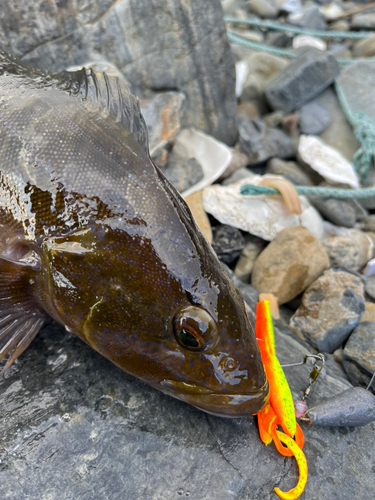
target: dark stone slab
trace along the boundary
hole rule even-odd
[[[363,321],[357,325],[346,343],[343,353],[343,364],[350,381],[355,385],[367,386],[375,370],[375,323],[370,321]]]

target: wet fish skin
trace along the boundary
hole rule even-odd
[[[146,128],[136,100],[123,83],[106,75],[85,71],[51,77],[24,68],[4,54],[0,54],[0,223],[3,236],[0,246],[0,319],[0,358],[10,354],[7,368],[35,336],[47,316],[52,317],[118,366],[160,390],[211,413],[233,417],[253,414],[263,406],[267,398],[268,386],[255,338],[250,328],[241,294],[234,286],[196,225],[187,205],[149,158]]]

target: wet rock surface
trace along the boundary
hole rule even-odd
[[[375,370],[375,323],[371,321],[362,321],[354,330],[345,346],[343,353],[343,362],[345,370],[352,384],[366,387],[370,381],[371,377]]]
[[[122,372],[74,336],[65,332],[62,327],[53,324],[45,328],[6,376],[0,379],[1,394],[2,438],[0,445],[0,498],[5,500],[34,499],[79,499],[90,500],[134,498],[141,500],[171,500],[188,497],[205,500],[233,498],[237,500],[274,498],[274,485],[286,491],[295,486],[298,472],[294,459],[281,457],[272,446],[265,448],[259,437],[254,417],[231,420],[208,415],[188,405],[162,394]],[[373,423],[363,428],[325,429],[304,426],[306,441],[304,449],[309,465],[309,479],[306,486],[305,499],[366,498],[375,451],[371,443],[375,427]],[[306,350],[276,328],[276,342],[281,363],[301,359]],[[314,387],[309,404],[313,405],[324,397],[330,398],[348,387],[329,375]],[[307,383],[310,367],[305,366],[286,371],[294,397],[299,399]],[[332,491],[340,492],[336,498]],[[351,453],[345,452],[349,445]]]

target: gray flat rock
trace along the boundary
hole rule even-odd
[[[0,382],[0,414],[2,418],[2,439],[0,443],[0,499],[5,500],[120,500],[133,498],[139,500],[174,500],[187,497],[199,500],[277,500],[273,488],[278,485],[284,492],[296,485],[298,473],[294,459],[281,457],[272,445],[265,447],[260,440],[254,418],[227,419],[210,416],[188,405],[164,395],[122,372],[71,334],[67,334],[59,325],[48,325]],[[309,467],[309,478],[301,500],[369,499],[368,492],[375,489],[375,480],[372,468],[375,461],[373,441],[375,425],[372,423],[362,428],[323,429],[304,426],[306,441],[304,449]],[[307,351],[293,339],[276,328],[276,343],[281,363],[298,361]],[[309,406],[341,392],[348,386],[327,374],[312,390]],[[304,366],[286,371],[295,398],[301,398],[311,367]]]

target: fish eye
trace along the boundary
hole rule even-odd
[[[219,337],[217,328],[215,322],[208,312],[201,308],[189,305],[182,308],[176,313],[173,319],[173,328],[175,337],[178,343],[183,347],[189,350],[196,351],[200,351],[208,349],[215,345]]]

